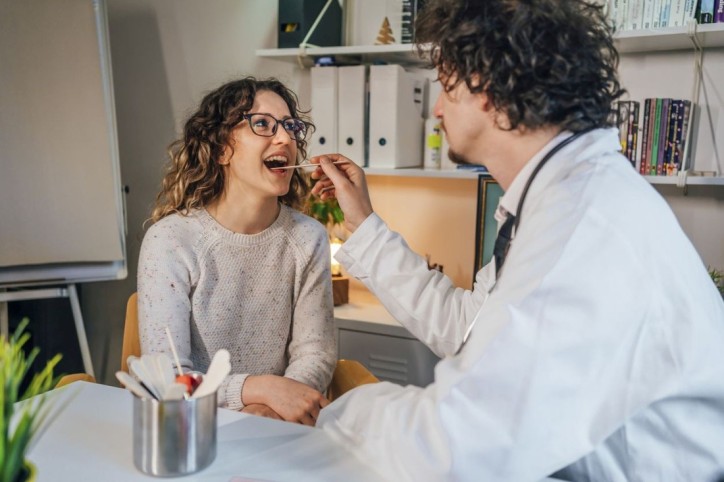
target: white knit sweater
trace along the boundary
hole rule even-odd
[[[266,374],[283,375],[323,391],[330,382],[336,359],[336,340],[334,335],[329,243],[324,226],[312,219],[282,204],[279,216],[272,225],[261,233],[250,235],[237,234],[223,227],[205,210],[194,210],[187,216],[176,214],[161,219],[148,230],[142,243],[138,269],[139,330],[142,353],[171,353],[164,327],[169,326],[183,367],[205,372],[215,352],[223,347],[231,353],[232,372],[222,385],[218,395],[219,405],[232,409],[242,409],[241,390],[247,376]]]

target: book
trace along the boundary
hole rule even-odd
[[[400,33],[401,43],[405,44],[414,43],[415,41],[415,23],[417,16],[417,14],[424,5],[425,0],[402,0],[402,17]]]
[[[656,28],[660,27],[660,14],[662,6],[662,0],[652,0],[652,14],[653,18],[652,23],[652,28]]]
[[[626,24],[626,30],[638,30],[642,28],[642,22],[643,12],[645,0],[629,0],[628,12]]]
[[[660,16],[659,25],[661,27],[668,27],[670,24],[670,12],[671,8],[672,0],[662,0],[660,12]]]
[[[653,22],[654,2],[650,0],[644,0],[642,19],[642,29],[649,29],[653,27]]]
[[[687,0],[672,0],[672,3],[670,11],[670,19],[669,26],[683,26],[685,21],[685,4]]]
[[[684,15],[685,15],[684,22],[684,26],[692,19],[696,20],[696,9],[698,4],[698,0],[686,0],[685,6],[685,10]]]
[[[676,100],[672,100],[670,103],[670,109],[667,132],[667,136],[665,142],[663,162],[662,171],[662,175],[669,176],[674,175],[674,147],[676,136],[677,125],[680,103],[682,101]]]
[[[636,157],[638,142],[638,126],[639,108],[640,104],[636,101],[631,101],[629,109],[630,113],[630,117],[628,129],[628,154],[627,156],[633,167],[636,167]]]
[[[659,98],[655,98],[655,114],[652,123],[653,135],[651,139],[651,154],[648,165],[649,168],[647,174],[650,175],[656,175],[656,162],[658,155],[658,151],[660,132],[660,124],[662,104],[663,99]]]
[[[664,98],[662,101],[659,135],[656,163],[655,175],[662,175],[663,171],[663,165],[665,149],[668,133],[668,128],[670,117],[670,106],[672,98]]]
[[[714,22],[717,23],[724,23],[724,0],[716,0],[716,2],[714,12]]]
[[[680,139],[678,141],[678,170],[686,170],[688,167],[688,161],[686,157],[686,145],[688,141],[690,119],[694,110],[693,105],[690,100],[683,100],[683,109],[681,127],[680,131],[681,135]]]
[[[698,21],[701,24],[708,24],[714,22],[714,0],[701,0]]]
[[[651,107],[652,99],[647,97],[644,101],[643,120],[643,129],[642,144],[639,165],[639,171],[642,175],[646,173],[646,168],[649,156],[650,137],[651,131],[650,127],[651,125],[650,119],[651,115]]]

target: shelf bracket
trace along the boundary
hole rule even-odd
[[[297,56],[297,60],[300,68],[304,69],[307,68],[304,60],[308,58],[308,55],[306,51],[307,47],[315,47],[317,46],[308,43],[308,39],[309,40],[319,24],[321,20],[327,11],[332,2],[337,0],[327,0],[324,6],[316,18],[311,27],[302,41],[299,45],[299,52]]]
[[[693,169],[691,158],[691,146],[693,143],[693,136],[694,116],[699,103],[699,97],[701,88],[703,51],[702,45],[697,34],[697,25],[696,19],[692,18],[687,21],[687,34],[694,48],[694,63],[693,67],[694,73],[694,79],[692,87],[691,100],[691,118],[688,125],[688,130],[686,134],[686,142],[684,146],[684,151],[682,159],[682,164],[677,181],[677,186],[684,189],[684,195],[687,191],[687,179],[689,170]]]

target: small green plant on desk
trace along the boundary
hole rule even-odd
[[[723,298],[724,296],[724,272],[713,268],[709,268],[709,273],[715,285],[718,289]]]
[[[21,385],[28,375],[33,362],[39,353],[39,349],[35,347],[26,355],[23,349],[31,336],[24,331],[30,321],[25,317],[9,340],[4,337],[0,338],[0,384],[3,388],[0,397],[0,482],[17,482],[35,480],[35,466],[26,458],[26,453],[47,425],[51,408],[44,394],[55,386],[59,378],[53,376],[53,371],[61,358],[60,354],[54,356],[40,372],[33,374],[26,389],[21,394]]]
[[[310,216],[322,223],[327,229],[331,239],[337,238],[343,241],[344,236],[342,227],[344,220],[344,214],[338,203],[336,198],[324,200],[316,196],[310,194],[306,201],[305,212]]]

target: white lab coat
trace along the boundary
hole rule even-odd
[[[521,222],[496,286],[493,266],[485,266],[477,275],[473,292],[458,289],[417,255],[373,213],[345,243],[337,256],[351,274],[363,281],[401,323],[444,359],[435,367],[435,382],[425,388],[403,387],[385,382],[357,388],[323,410],[316,424],[353,450],[358,457],[372,463],[386,479],[399,480],[537,481],[558,471],[557,477],[579,481],[709,481],[724,465],[724,303],[667,204],[620,153],[616,129],[594,130],[562,149],[539,172],[525,200]],[[559,137],[528,163],[500,203],[514,213],[523,184],[541,156],[563,137]],[[479,319],[460,355],[454,355],[469,324]]]

